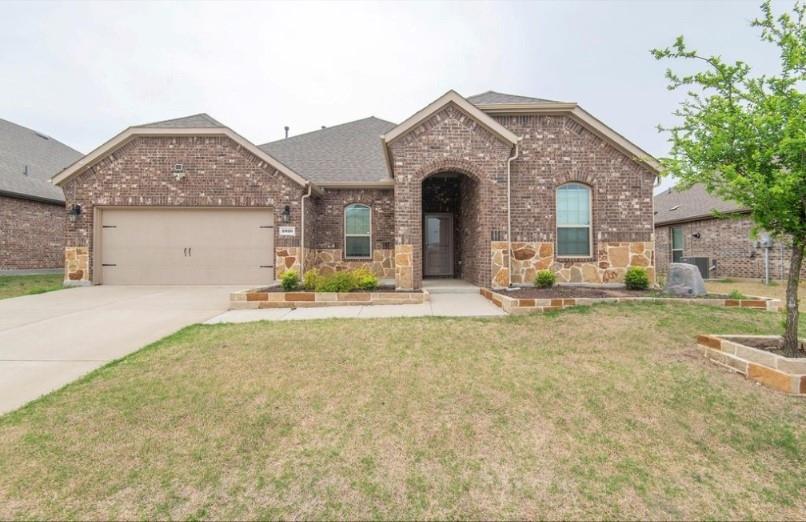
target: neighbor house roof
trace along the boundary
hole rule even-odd
[[[654,197],[654,205],[655,213],[654,220],[656,226],[673,223],[713,217],[714,211],[725,213],[746,212],[747,210],[737,203],[725,200],[709,194],[703,184],[697,184],[686,190],[678,190],[674,187],[666,190]]]
[[[74,175],[82,171],[131,140],[139,136],[226,136],[233,141],[292,180],[303,186],[308,186],[308,181],[286,165],[229,128],[208,115],[201,113],[179,118],[130,127],[112,138],[69,166],[52,178],[54,184],[61,184]]]
[[[501,93],[493,91],[486,91],[486,92],[467,97],[467,101],[475,105],[519,104],[533,104],[556,103],[562,103],[553,100]]]
[[[80,152],[46,135],[0,118],[0,193],[24,198],[58,202],[64,202],[63,191],[49,182],[49,178],[74,161],[82,156]]]
[[[380,137],[397,125],[373,116],[359,120],[315,131],[260,145],[261,149],[278,159],[306,178],[320,185],[335,185],[352,182],[387,182],[391,179],[388,172]]]

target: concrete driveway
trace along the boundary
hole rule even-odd
[[[122,357],[188,325],[205,321],[227,310],[229,293],[242,287],[182,287],[96,286],[57,291],[43,294],[0,300],[0,414],[13,410],[34,399],[64,385],[112,360]]]

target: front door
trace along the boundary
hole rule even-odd
[[[453,276],[454,262],[453,257],[453,216],[449,213],[427,213],[424,217],[424,268],[423,272],[425,277]]]

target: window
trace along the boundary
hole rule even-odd
[[[683,227],[672,227],[671,230],[672,258],[672,262],[679,263],[683,257],[684,253],[684,246]]]
[[[351,204],[345,208],[345,214],[344,218],[345,228],[345,258],[371,258],[371,210],[369,206],[358,204]]]
[[[585,185],[577,183],[569,183],[558,188],[556,196],[557,218],[557,257],[590,257],[592,248],[591,241],[591,195],[590,188]]]

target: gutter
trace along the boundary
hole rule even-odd
[[[313,183],[308,183],[308,192],[301,197],[301,220],[300,243],[300,277],[304,276],[305,248],[305,200],[312,195],[313,187]]]
[[[507,218],[508,264],[508,287],[512,287],[512,258],[513,254],[512,249],[511,218],[511,162],[519,157],[519,147],[520,139],[515,144],[515,151],[514,155],[508,158],[507,163]]]

